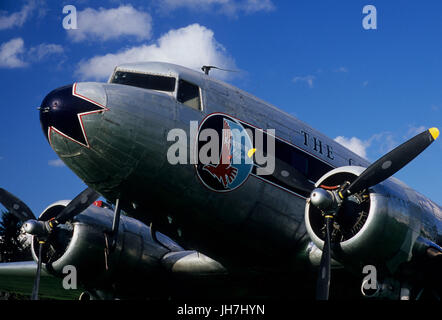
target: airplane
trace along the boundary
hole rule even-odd
[[[7,190],[0,189],[0,203],[23,222],[23,232],[32,236],[31,246],[33,261],[2,263],[0,267],[0,289],[26,293],[32,289],[32,298],[49,297],[91,299],[124,299],[198,295],[222,297],[226,296],[292,297],[323,300],[336,297],[355,298],[401,299],[440,298],[442,286],[438,272],[442,266],[442,207],[392,176],[418,155],[439,137],[438,128],[431,128],[415,136],[372,163],[354,153],[293,116],[250,94],[209,75],[211,66],[204,66],[201,73],[178,65],[160,62],[124,63],[116,67],[107,82],[77,82],[51,91],[42,101],[39,112],[43,132],[50,145],[60,158],[88,187],[72,200],[58,201],[50,205],[37,217],[24,202]],[[62,281],[66,276],[66,266],[74,267],[80,288],[76,290],[63,289]],[[362,280],[366,266],[376,268],[376,281]]]

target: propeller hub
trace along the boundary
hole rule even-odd
[[[332,206],[334,202],[334,198],[333,194],[329,191],[325,190],[321,188],[317,188],[312,191],[310,198],[311,204],[323,211],[328,209]]]
[[[51,228],[47,225],[47,223],[43,221],[39,221],[31,219],[32,220],[28,220],[23,224],[22,229],[25,233],[36,236],[40,238],[46,237],[49,235],[50,229],[47,227]]]
[[[310,203],[317,208],[324,214],[332,215],[335,216],[338,210],[342,203],[342,198],[339,196],[337,191],[332,191],[321,188],[317,188],[312,191],[310,198]]]

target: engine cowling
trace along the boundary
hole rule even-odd
[[[380,264],[385,265],[393,272],[403,262],[410,260],[418,237],[423,234],[434,235],[434,231],[430,230],[432,223],[422,224],[423,217],[430,219],[433,215],[422,205],[420,200],[421,196],[400,181],[395,178],[391,178],[370,188],[361,194],[354,195],[347,198],[338,212],[334,220],[331,238],[334,259],[347,264],[361,266],[371,264],[379,266]],[[320,210],[307,201],[305,212],[305,220],[308,233],[316,246],[322,249],[324,242],[324,219]],[[331,187],[340,185],[347,181],[351,182],[365,170],[365,168],[354,166],[336,168],[326,174],[316,183],[316,187]]]
[[[148,282],[152,287],[155,282],[160,281],[164,271],[161,265],[161,258],[171,250],[166,248],[168,241],[173,242],[165,236],[161,235],[162,242],[166,242],[166,246],[161,245],[152,238],[149,227],[137,220],[126,216],[121,216],[116,248],[109,254],[105,253],[106,243],[106,235],[112,230],[113,210],[92,205],[72,220],[56,227],[52,232],[44,247],[43,256],[43,268],[49,273],[58,277],[65,277],[64,266],[74,266],[77,274],[77,281],[87,288],[118,288],[120,292],[133,291],[135,283],[141,285]],[[43,211],[39,219],[46,220],[56,216],[70,201],[60,201],[51,205]],[[34,236],[32,243],[32,254],[36,261],[38,244]]]

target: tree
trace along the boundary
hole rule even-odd
[[[6,262],[23,261],[32,260],[30,244],[25,235],[21,234],[20,230],[23,223],[16,217],[11,213],[6,211],[2,211],[0,217],[0,262]]]

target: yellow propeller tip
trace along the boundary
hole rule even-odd
[[[253,148],[249,150],[248,153],[248,157],[251,158],[255,152],[256,150],[257,149]]]
[[[437,139],[439,135],[439,131],[438,128],[434,127],[432,128],[430,128],[429,131],[434,140],[436,140]]]

